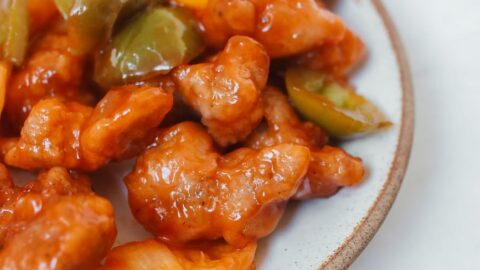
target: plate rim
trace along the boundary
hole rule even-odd
[[[395,54],[397,65],[399,69],[402,92],[402,117],[400,129],[400,133],[393,161],[389,170],[388,176],[381,190],[367,213],[357,224],[352,232],[340,245],[319,267],[318,270],[343,269],[348,268],[362,252],[374,236],[382,224],[389,212],[397,196],[407,169],[413,143],[414,131],[414,102],[413,87],[410,70],[406,54],[396,27],[387,10],[381,0],[370,0],[387,31],[392,48]]]

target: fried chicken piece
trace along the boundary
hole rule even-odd
[[[145,240],[147,241],[130,243],[113,249],[108,255],[104,266],[99,270],[143,270],[147,269],[164,270],[169,270],[173,269],[182,270],[249,270],[254,269],[254,260],[256,245],[253,243],[241,249],[236,249],[230,246],[223,244],[215,244],[203,245],[198,247],[176,248],[154,240]]]
[[[123,87],[111,90],[99,103],[95,109],[75,102],[67,102],[58,98],[53,98],[40,101],[33,109],[26,121],[21,133],[20,141],[7,154],[5,160],[9,165],[26,169],[35,170],[59,166],[86,171],[93,171],[106,164],[113,159],[118,160],[130,158],[140,152],[154,138],[151,134],[160,123],[172,106],[172,95],[164,92],[161,88],[149,87],[123,86]]]
[[[76,175],[70,176],[66,170],[61,168],[54,168],[47,172],[41,173],[36,180],[32,181],[22,188],[15,187],[5,167],[1,165],[1,179],[5,179],[1,183],[4,197],[0,201],[1,210],[0,215],[0,246],[18,233],[25,230],[29,223],[49,204],[57,200],[60,196],[81,195],[85,195],[92,194],[89,180],[84,177]]]
[[[257,20],[256,7],[253,1],[247,0],[208,0],[207,6],[202,13],[202,22],[205,28],[204,34],[207,41],[210,45],[219,48],[223,47],[232,36],[239,35],[244,35],[253,37],[256,29]]]
[[[320,148],[313,148],[311,151],[311,160],[308,172],[303,183],[295,195],[295,199],[303,200],[318,197],[327,197],[336,193],[340,187],[355,186],[361,183],[365,175],[365,170],[361,159],[352,156],[342,149],[337,147],[327,146]]]
[[[12,180],[7,169],[4,165],[0,163],[0,206],[1,206],[11,197],[13,193],[13,189],[14,185]],[[4,231],[3,227],[1,228],[0,229],[0,240],[4,238]],[[2,246],[1,241],[0,242],[0,246]]]
[[[287,97],[274,87],[268,86],[262,94],[262,99],[264,110],[266,125],[261,126],[249,137],[245,143],[246,146],[256,149],[259,149],[283,143],[289,143],[307,146],[315,146],[320,147],[326,144],[328,139],[327,134],[318,126],[310,122],[302,122],[290,104]]]
[[[84,62],[83,58],[72,55],[69,50],[68,38],[65,27],[56,25],[33,45],[29,53],[29,57],[19,71],[12,75],[6,97],[5,112],[8,119],[13,128],[18,132],[24,124],[24,122],[34,105],[42,99],[50,97],[61,97],[71,101],[78,101],[84,103],[90,103],[93,99],[92,95],[86,91],[80,90],[81,85]]]
[[[263,115],[260,99],[261,93],[267,82],[269,69],[269,58],[262,46],[251,38],[240,36],[235,36],[229,40],[227,45],[222,52],[206,63],[188,66],[180,66],[174,71],[173,76],[179,90],[186,102],[201,114],[203,123],[208,127],[208,131],[221,146],[227,146],[245,139],[260,122]]]
[[[215,149],[212,139],[202,127],[192,122],[184,122],[162,132],[154,145],[139,157],[135,168],[125,180],[129,193],[129,201],[133,214],[142,225],[157,236],[170,241],[180,243],[203,239],[213,240],[223,237],[228,243],[237,247],[242,247],[272,232],[281,217],[287,201],[294,195],[306,173],[310,158],[309,148],[288,144],[284,144],[259,150],[239,149],[222,157]]]
[[[31,270],[29,269],[76,270],[92,269],[98,266],[101,260],[112,246],[116,235],[112,205],[108,201],[93,194],[89,187],[88,179],[80,176],[71,177],[65,169],[55,168],[40,175],[38,179],[28,184],[24,188],[14,187],[10,180],[0,182],[3,198],[0,207],[0,269],[6,269]]]
[[[366,52],[365,44],[363,42],[354,32],[348,29],[343,39],[339,42],[328,42],[308,52],[293,58],[293,64],[294,64],[310,68],[310,69],[323,70],[330,73],[338,75],[344,75],[354,68],[365,58]]]
[[[89,163],[91,168],[97,168],[106,164],[112,159],[117,160],[124,160],[132,158],[139,153],[151,142],[153,142],[154,136],[151,136],[155,129],[163,120],[167,114],[172,109],[173,103],[173,98],[171,94],[165,92],[163,88],[146,86],[142,87],[136,87],[131,85],[127,85],[116,89],[110,90],[104,98],[98,103],[81,134],[80,143],[83,158]]]
[[[210,0],[202,16],[202,21],[205,27],[207,42],[216,47],[220,47],[227,42],[228,38],[235,35],[246,35],[252,37],[264,45],[269,55],[273,58],[286,57],[305,52],[325,43],[339,41],[345,33],[346,26],[340,18],[328,10],[316,0]]]
[[[18,138],[14,137],[0,137],[0,161],[3,162],[7,153],[18,144]]]
[[[83,166],[79,144],[80,144],[80,133],[85,123],[92,112],[92,108],[75,102],[66,102],[58,98],[49,98],[41,101],[34,106],[22,129],[20,138],[15,147],[8,151],[4,161],[9,165],[25,169],[35,170],[60,166],[68,168],[82,168]]]
[[[326,134],[317,126],[309,122],[302,122],[288,102],[288,98],[277,89],[272,87],[268,87],[264,90],[263,97],[266,124],[257,129],[245,142],[245,146],[257,149],[287,143],[297,144],[309,147],[311,151],[311,159],[308,172],[302,185],[295,196],[296,199],[307,199],[315,197],[327,197],[336,193],[341,186],[353,186],[359,184],[363,179],[365,173],[361,159],[351,156],[343,150],[336,147],[326,146],[327,138]]]

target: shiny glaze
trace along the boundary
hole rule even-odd
[[[55,4],[54,0],[28,0],[28,10],[30,18],[29,30],[35,34],[44,29],[52,23],[55,19],[59,17],[59,13]]]
[[[163,119],[172,106],[173,100],[172,95],[164,92],[161,88],[151,87],[123,86],[123,87],[109,91],[94,109],[75,102],[67,102],[58,98],[53,98],[40,101],[32,110],[22,129],[20,140],[6,155],[5,160],[9,165],[27,169],[42,169],[57,166],[88,171],[94,170],[106,164],[112,159],[128,159],[140,152],[151,140],[151,134]]]
[[[325,146],[327,142],[327,136],[319,127],[309,122],[302,122],[289,104],[288,98],[277,89],[272,87],[267,87],[264,91],[263,96],[266,124],[258,128],[248,139],[244,144],[255,149],[286,143],[292,143],[309,147],[311,151],[311,159],[308,172],[303,183],[295,196],[296,199],[308,199],[314,197],[326,197],[335,194],[341,186],[351,186],[359,184],[363,179],[365,173],[361,159],[354,157],[337,147]]]
[[[0,172],[0,266],[4,269],[24,270],[37,269],[57,270],[78,269],[91,269],[98,265],[112,245],[116,235],[112,206],[108,201],[95,195],[90,188],[88,179],[81,176],[75,176],[71,177],[65,169],[55,168],[39,175],[39,177],[22,188],[14,186],[2,164]]]
[[[129,202],[134,215],[140,223],[157,236],[176,243],[184,243],[192,240],[224,238],[229,244],[240,247],[267,235],[273,231],[283,212],[286,203],[295,193],[308,168],[311,153],[306,147],[287,144],[256,150],[242,148],[222,156],[214,149],[212,139],[202,127],[192,122],[185,122],[167,129],[160,134],[155,145],[140,156],[133,172],[125,178],[129,194]]]
[[[266,50],[272,58],[287,57],[310,50],[327,42],[337,42],[345,35],[346,27],[341,19],[329,11],[315,0],[210,0],[203,14],[202,20],[205,27],[207,40],[212,46],[222,47],[230,37],[236,35],[246,35],[252,37],[265,46]]]
[[[251,38],[241,36],[237,36],[230,39],[224,50],[208,62],[190,66],[181,66],[174,71],[173,75],[179,91],[186,102],[201,114],[203,123],[208,127],[208,131],[214,138],[216,142],[223,146],[234,144],[246,138],[260,122],[263,114],[260,101],[261,92],[265,86],[268,78],[269,68],[269,58],[262,46]]]
[[[147,240],[140,242],[133,242],[113,249],[107,257],[105,265],[98,270],[145,270],[149,269],[162,270],[182,269],[183,270],[249,270],[254,269],[254,260],[256,244],[251,244],[241,249],[236,249],[223,243],[210,243],[192,247],[184,247],[182,248],[170,246],[154,240]]]
[[[318,70],[323,70],[335,75],[344,75],[356,67],[366,56],[366,48],[363,42],[354,32],[349,29],[348,28],[343,38],[338,42],[328,42],[312,50],[292,58],[292,64],[293,64]]]
[[[93,96],[87,91],[81,89],[82,78],[85,58],[74,56],[69,51],[69,42],[65,27],[58,23],[42,36],[31,48],[29,53],[30,55],[22,67],[12,75],[6,97],[5,113],[11,124],[17,131],[19,131],[32,108],[36,103],[45,98],[52,97],[61,97],[73,101],[79,101],[83,103],[89,103],[93,101]]]

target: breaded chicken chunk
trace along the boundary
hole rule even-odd
[[[223,146],[234,144],[246,138],[260,122],[263,116],[263,112],[260,101],[261,93],[267,82],[269,70],[269,58],[262,45],[250,38],[241,36],[237,36],[230,39],[224,50],[206,63],[178,67],[173,74],[177,87],[187,104],[199,112],[202,117],[202,123],[207,126],[209,132],[214,138],[217,143]]]
[[[161,88],[148,86],[140,87],[128,85],[116,89],[110,90],[94,109],[90,107],[74,102],[67,102],[58,98],[45,99],[39,102],[33,109],[26,121],[19,140],[15,146],[7,152],[5,160],[8,165],[33,170],[37,170],[59,166],[86,171],[92,171],[107,164],[111,159],[118,160],[130,158],[140,152],[154,138],[151,134],[171,109],[173,102],[172,95],[164,92]]]
[[[289,144],[282,144],[257,150],[242,148],[222,156],[215,150],[212,139],[202,127],[192,122],[184,122],[163,131],[153,146],[140,156],[134,169],[125,179],[129,193],[129,201],[133,214],[142,225],[158,237],[179,243],[203,239],[213,240],[223,237],[229,244],[240,247],[267,235],[273,231],[282,215],[287,201],[295,194],[307,171],[310,159],[310,152],[307,147]]]
[[[237,35],[245,35],[254,38],[262,44],[272,58],[291,56],[308,51],[327,42],[338,42],[345,34],[346,26],[340,18],[328,10],[316,0],[210,0],[202,14],[202,20],[206,30],[206,39],[212,46],[219,47],[224,45],[230,37]]]
[[[191,270],[250,270],[254,269],[254,261],[256,244],[252,243],[245,247],[240,249],[236,249],[228,245],[219,243],[202,245],[191,247],[175,247],[153,240],[147,240],[140,242],[129,243],[119,247],[114,248],[108,255],[104,266],[99,270],[143,270],[147,269],[164,270],[180,269]]]
[[[265,119],[266,124],[258,128],[246,141],[245,146],[257,149],[287,143],[297,144],[309,147],[311,151],[311,159],[308,172],[301,187],[295,196],[298,199],[306,199],[314,197],[325,197],[330,196],[336,193],[341,186],[353,186],[359,184],[363,179],[365,173],[361,159],[351,156],[343,150],[339,148],[325,145],[327,141],[327,136],[319,127],[309,122],[302,122],[298,117],[288,101],[288,98],[277,89],[272,87],[267,87],[263,94],[263,100],[265,111]]]
[[[39,175],[38,179],[31,182],[24,187],[15,187],[9,177],[5,176],[6,172],[5,168],[1,165],[0,180],[0,269],[28,270],[35,269],[68,270],[75,270],[94,269],[112,246],[116,235],[112,205],[106,200],[97,196],[91,191],[88,179],[82,176],[70,175],[65,169],[55,168]]]

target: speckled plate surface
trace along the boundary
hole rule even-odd
[[[359,92],[366,96],[379,106],[395,125],[386,132],[342,144],[350,153],[362,157],[368,169],[368,174],[365,183],[356,188],[343,189],[333,198],[313,200],[302,203],[291,203],[278,228],[272,236],[260,242],[257,260],[257,268],[261,270],[302,269],[343,269],[348,267],[368,243],[378,229],[388,212],[398,192],[407,164],[412,141],[413,127],[413,102],[408,69],[399,40],[392,24],[380,1],[374,0],[345,0],[331,2],[335,9],[364,40],[369,49],[369,60],[357,71],[352,79]],[[115,207],[118,230],[117,245],[126,242],[145,239],[151,237],[133,218],[128,207],[126,192],[122,179],[132,169],[132,161],[109,165],[91,176],[96,179],[94,187],[95,191],[110,199]],[[16,178],[31,179],[31,175],[16,171]]]

